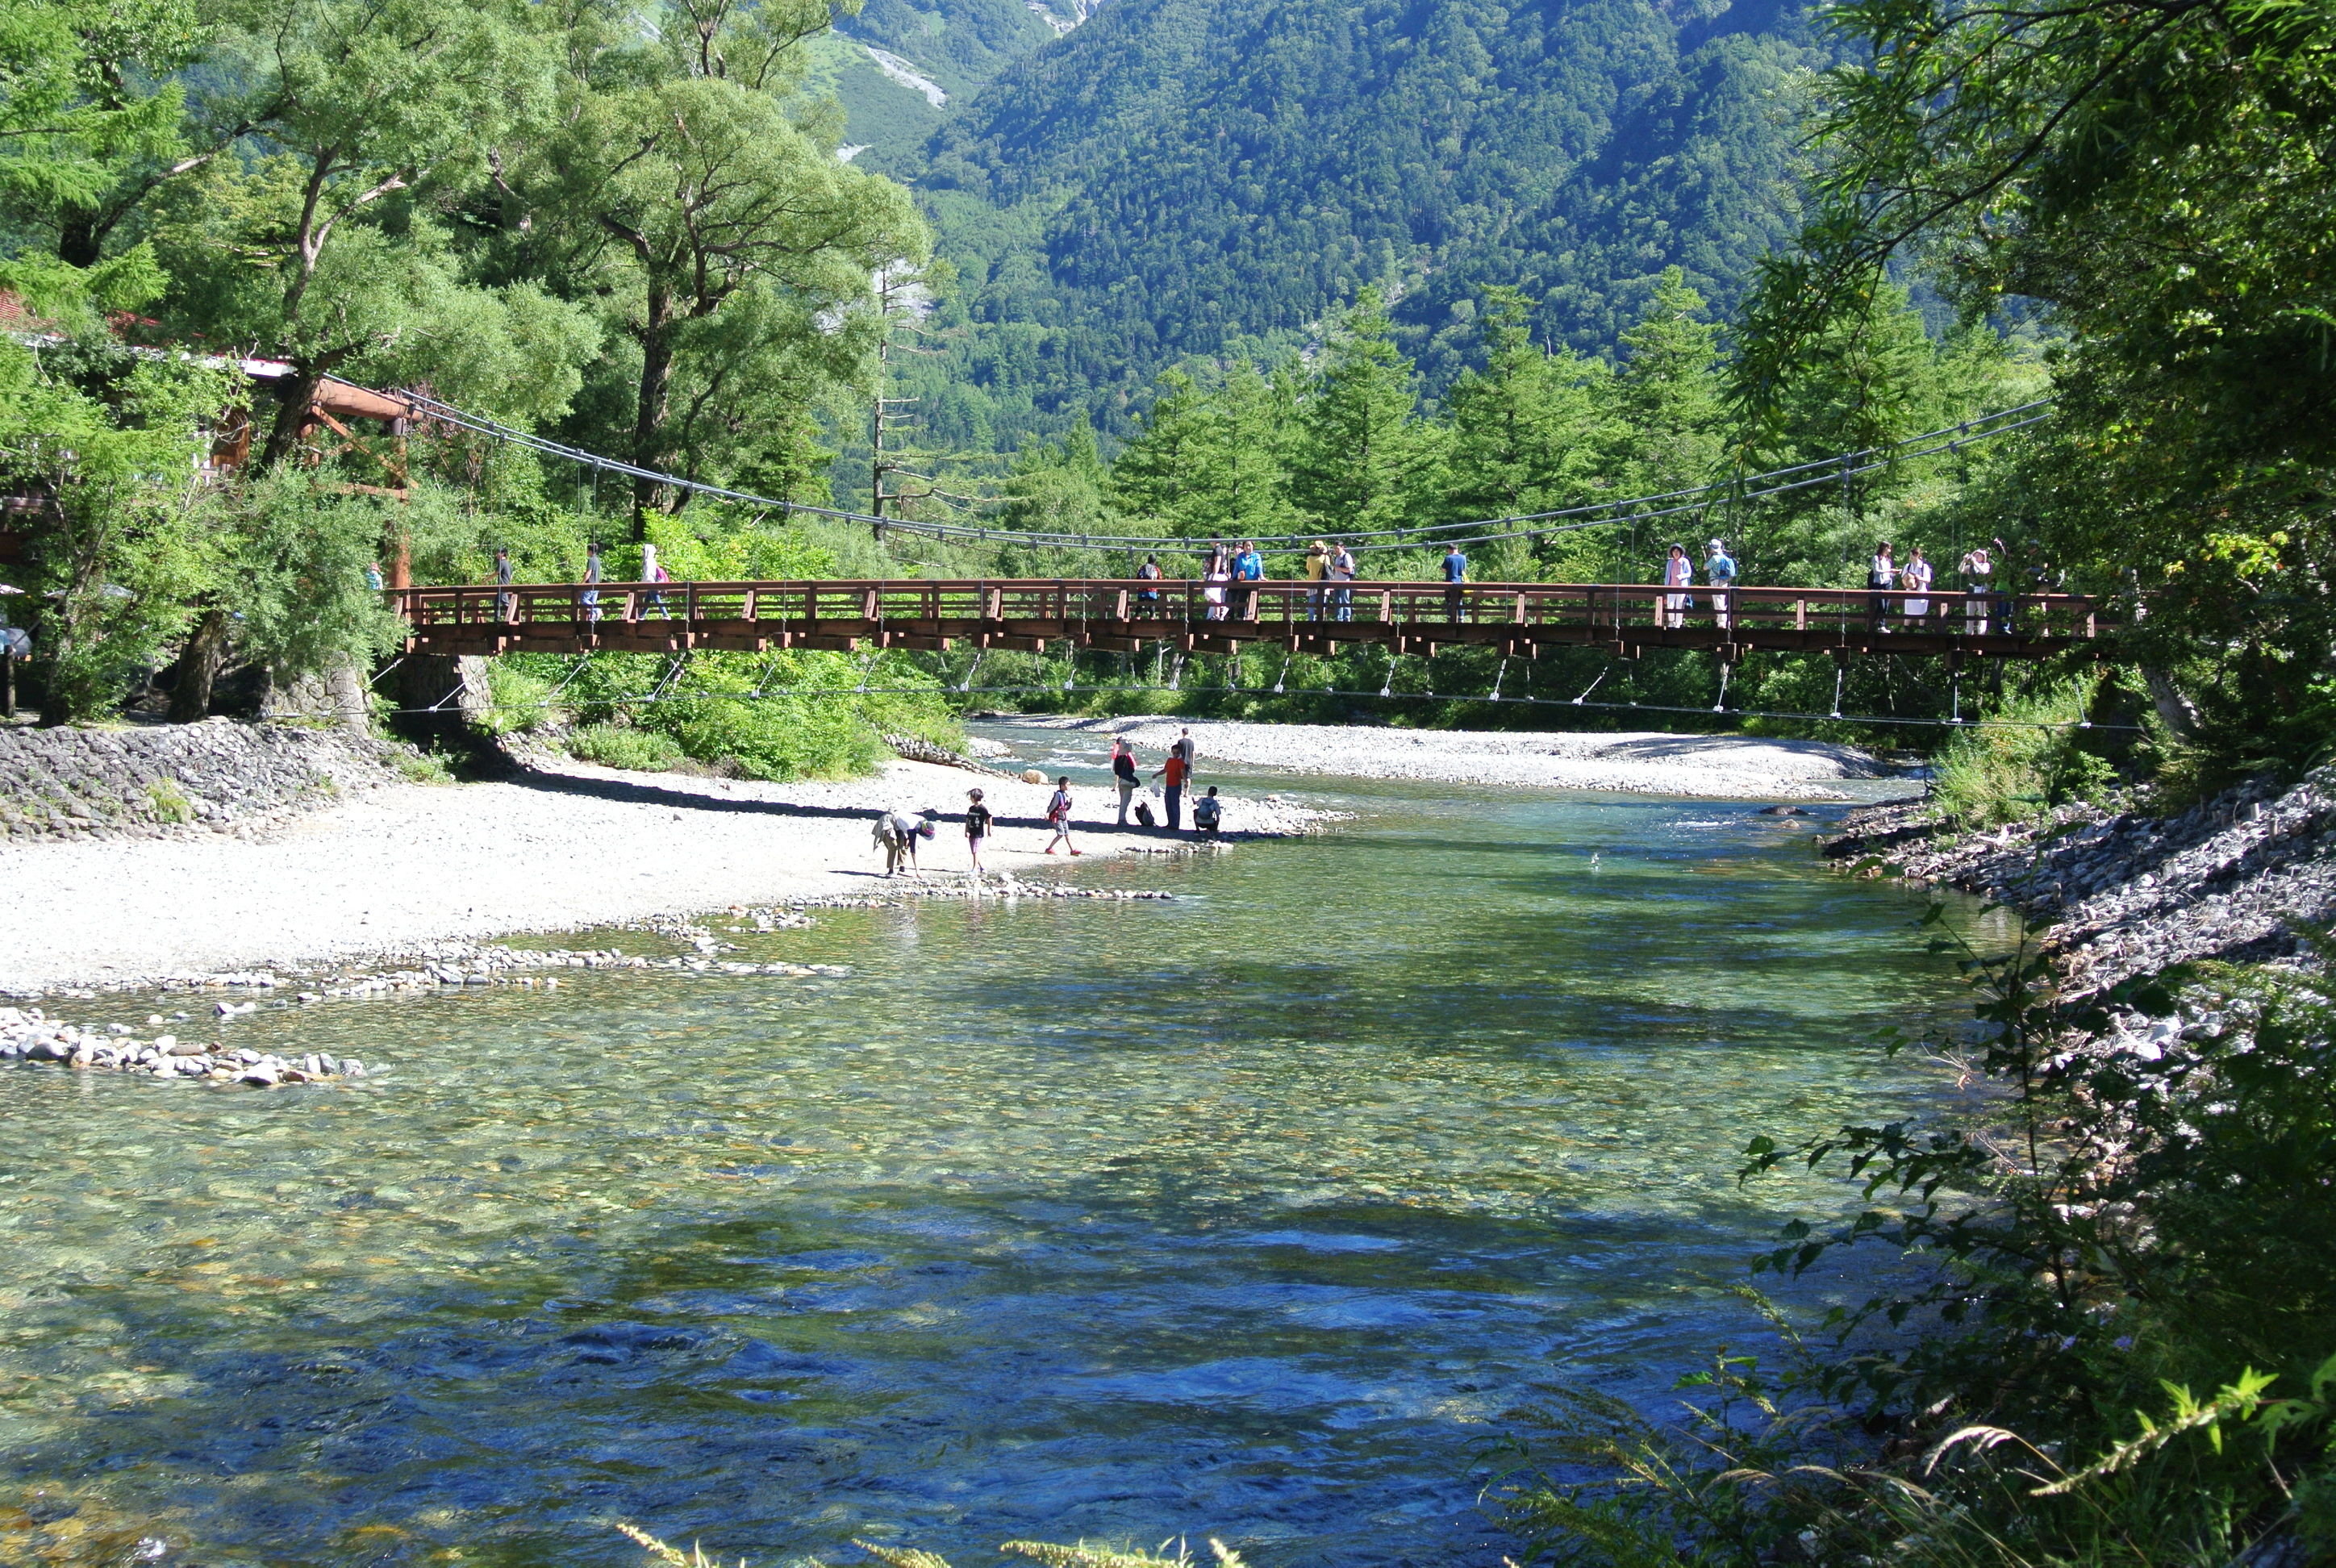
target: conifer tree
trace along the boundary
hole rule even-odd
[[[1416,401],[1413,363],[1396,347],[1383,295],[1375,286],[1361,288],[1310,378],[1298,413],[1299,433],[1290,467],[1290,492],[1298,510],[1327,531],[1348,531],[1388,527],[1403,521],[1416,499],[1415,486],[1434,453],[1414,419]]]
[[[1614,380],[1612,408],[1622,427],[1613,478],[1623,494],[1651,493],[1703,483],[1715,477],[1722,459],[1724,414],[1718,327],[1701,317],[1706,302],[1686,281],[1681,268],[1672,266],[1661,275],[1646,314],[1621,336],[1622,365]]]
[[[1503,516],[1566,506],[1584,501],[1613,436],[1603,399],[1608,377],[1603,365],[1566,351],[1549,354],[1532,342],[1530,318],[1536,303],[1514,287],[1488,287],[1477,318],[1487,354],[1484,369],[1463,372],[1445,396],[1444,408],[1451,433],[1445,507],[1455,520]]]
[[[1268,378],[1247,360],[1237,362],[1208,389],[1189,371],[1173,371],[1161,377],[1162,394],[1145,417],[1142,430],[1112,467],[1113,494],[1123,508],[1188,538],[1219,538],[1281,531],[1289,521],[1282,462],[1295,387],[1287,377]]]

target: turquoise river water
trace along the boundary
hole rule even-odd
[[[1809,1133],[1944,1093],[1940,1074],[1869,1047],[1880,1023],[1945,1024],[1960,992],[1912,932],[1907,894],[1830,875],[1807,852],[1807,828],[1735,804],[1302,781],[1277,785],[1365,813],[1330,835],[1157,864],[1090,860],[1066,875],[1183,894],[1174,902],[1027,901],[822,912],[813,930],[727,935],[745,958],[851,964],[849,979],[571,972],[556,993],[501,989],[267,1008],[228,1025],[236,1044],[361,1054],[380,1076],[346,1087],[258,1092],[27,1066],[0,1069],[0,1528],[125,1529],[147,1556],[181,1563],[638,1563],[608,1520],[761,1563],[851,1557],[852,1536],[925,1545],[975,1564],[1000,1540],[1224,1535],[1261,1564],[1496,1563],[1510,1543],[1477,1500],[1505,1416],[1560,1376],[1651,1399],[1701,1348],[1757,1331],[1727,1290],[1786,1208],[1840,1201],[1828,1187],[1736,1188],[1735,1157],[1754,1132]],[[78,1022],[142,1018],[151,998],[62,1003]],[[661,952],[659,938],[627,931],[589,940]]]

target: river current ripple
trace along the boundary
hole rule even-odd
[[[1366,817],[1332,835],[1168,864],[1081,863],[1079,879],[1187,894],[1173,903],[1057,901],[824,912],[812,930],[727,934],[743,958],[853,965],[848,979],[689,978],[661,970],[576,973],[555,993],[498,989],[268,1009],[226,1025],[238,1045],[362,1055],[381,1075],[358,1086],[263,1093],[32,1067],[0,1069],[0,1501],[151,1538],[169,1563],[638,1563],[611,1518],[767,1565],[882,1538],[983,1563],[999,1540],[1222,1535],[1260,1563],[1495,1564],[1507,1543],[1477,1499],[1506,1415],[1559,1376],[1650,1400],[1699,1349],[1755,1331],[1728,1290],[1786,1207],[1840,1202],[1835,1188],[1734,1185],[1744,1141],[1894,1113],[1942,1091],[1937,1073],[1869,1047],[1878,1026],[1944,1024],[1958,1000],[1951,971],[1913,937],[1908,895],[1821,870],[1802,825],[1723,804],[1309,782]],[[143,1017],[151,998],[64,1004],[78,1022]],[[660,951],[654,938],[622,932],[573,943]]]

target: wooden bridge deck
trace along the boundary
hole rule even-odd
[[[1938,592],[1919,599],[1900,590],[1744,587],[1678,592],[1650,585],[1362,583],[1341,586],[1277,580],[1231,587],[1226,606],[1212,606],[1201,582],[1118,579],[978,580],[878,580],[476,585],[389,590],[410,624],[409,651],[444,654],[552,652],[991,648],[1036,651],[1065,640],[1079,648],[1136,652],[1164,641],[1189,651],[1228,652],[1245,643],[1315,654],[1364,645],[1423,655],[1448,646],[1484,646],[1527,658],[1544,647],[1598,647],[1627,658],[1655,648],[1704,648],[1731,662],[1754,650],[2036,659],[2093,641],[2106,624],[2094,600],[2076,595]]]

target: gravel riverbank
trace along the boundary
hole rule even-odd
[[[1477,732],[1251,723],[1135,716],[1085,718],[1014,716],[1015,725],[1101,735],[1124,735],[1148,754],[1163,751],[1183,727],[1192,729],[1202,757],[1311,774],[1721,798],[1836,801],[1852,798],[1828,782],[1886,777],[1892,771],[1856,748],[1814,741],[1654,733]],[[1158,758],[1146,755],[1147,773]]]
[[[956,820],[968,787],[982,787],[999,824],[986,860],[993,871],[1020,874],[1072,862],[1039,853],[1047,837],[1042,812],[1051,787],[901,760],[873,779],[840,784],[773,784],[539,763],[506,781],[455,785],[389,784],[241,839],[210,837],[0,843],[0,993],[160,981],[190,974],[410,953],[441,940],[594,926],[728,906],[864,898],[887,888],[870,827],[887,807],[934,807],[944,818],[922,857],[937,881],[963,880],[965,848]],[[1085,789],[1074,820],[1087,866],[1106,856],[1185,846],[1164,833],[1111,830],[1104,792]],[[1225,813],[1228,839],[1305,833],[1322,814],[1286,803],[1234,798]]]
[[[2318,769],[2290,789],[2260,779],[2172,816],[2065,805],[2042,822],[1960,834],[1932,816],[1922,801],[1889,803],[1849,813],[1825,852],[1908,877],[1983,893],[2057,923],[2049,940],[2067,983],[2079,996],[2103,989],[2130,976],[2203,959],[2259,961],[2311,959],[2303,931],[2336,920],[2336,767]]]

